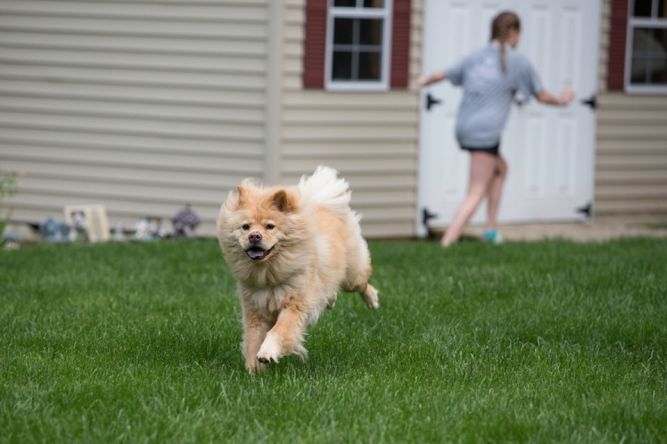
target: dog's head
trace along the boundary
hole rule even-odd
[[[227,259],[232,266],[242,264],[246,267],[248,263],[260,264],[269,262],[296,237],[298,237],[299,205],[298,198],[294,192],[285,188],[274,188],[266,189],[244,182],[229,194],[221,209],[218,221],[218,232],[220,243]]]

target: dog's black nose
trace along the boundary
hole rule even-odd
[[[255,232],[250,233],[248,236],[249,241],[254,242],[259,242],[262,240],[262,236],[260,232],[255,231]]]

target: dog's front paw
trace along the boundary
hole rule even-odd
[[[260,348],[259,352],[257,354],[257,360],[261,363],[266,364],[272,362],[278,362],[281,355],[281,347],[279,342],[274,334],[269,333],[266,337]]]
[[[250,375],[254,375],[262,371],[266,366],[266,365],[260,362],[255,359],[253,362],[247,362],[245,366],[246,369]]]

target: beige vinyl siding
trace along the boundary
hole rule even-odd
[[[74,1],[56,0],[12,1],[0,0],[0,170],[5,171],[26,171],[28,176],[20,180],[19,192],[11,201],[14,219],[39,222],[48,216],[62,218],[63,205],[100,203],[107,207],[111,225],[121,222],[129,226],[145,215],[168,219],[186,203],[191,203],[203,220],[202,233],[212,233],[218,208],[228,189],[246,176],[262,177],[266,171],[266,109],[270,8],[268,0],[212,0]]]
[[[596,0],[602,2],[600,25],[599,53],[598,78],[598,91],[602,93],[606,91],[607,77],[608,52],[609,50],[609,34],[611,23],[611,0]]]
[[[421,1],[413,1],[410,64],[411,85],[409,89],[383,92],[329,92],[322,90],[304,90],[302,86],[304,17],[305,0],[287,0],[282,12],[284,16],[283,67],[281,79],[282,93],[280,120],[281,129],[279,166],[280,180],[294,183],[302,174],[310,172],[318,165],[325,164],[336,168],[351,183],[353,208],[362,214],[362,230],[367,237],[385,237],[410,236],[415,235],[418,140],[419,122],[418,95],[413,82],[419,72],[421,56]]]
[[[601,95],[598,122],[598,137],[596,163],[596,176],[595,215],[624,214],[633,215],[644,214],[667,213],[667,125],[667,96],[647,97],[608,92]]]
[[[659,95],[633,95],[620,92],[606,90],[611,1],[605,0],[603,9],[600,66],[600,90],[598,116],[595,180],[595,215],[623,215],[634,216],[642,214],[667,214],[667,124],[667,94]]]

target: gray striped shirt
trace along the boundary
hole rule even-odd
[[[507,72],[503,74],[500,63],[500,46],[494,43],[465,57],[456,64],[444,71],[445,76],[453,85],[463,85],[464,94],[458,110],[456,130],[457,139],[462,146],[480,148],[492,147],[498,143],[509,114],[514,95],[518,92],[526,98],[536,95],[543,90],[539,76],[527,58],[508,46],[505,52]]]

